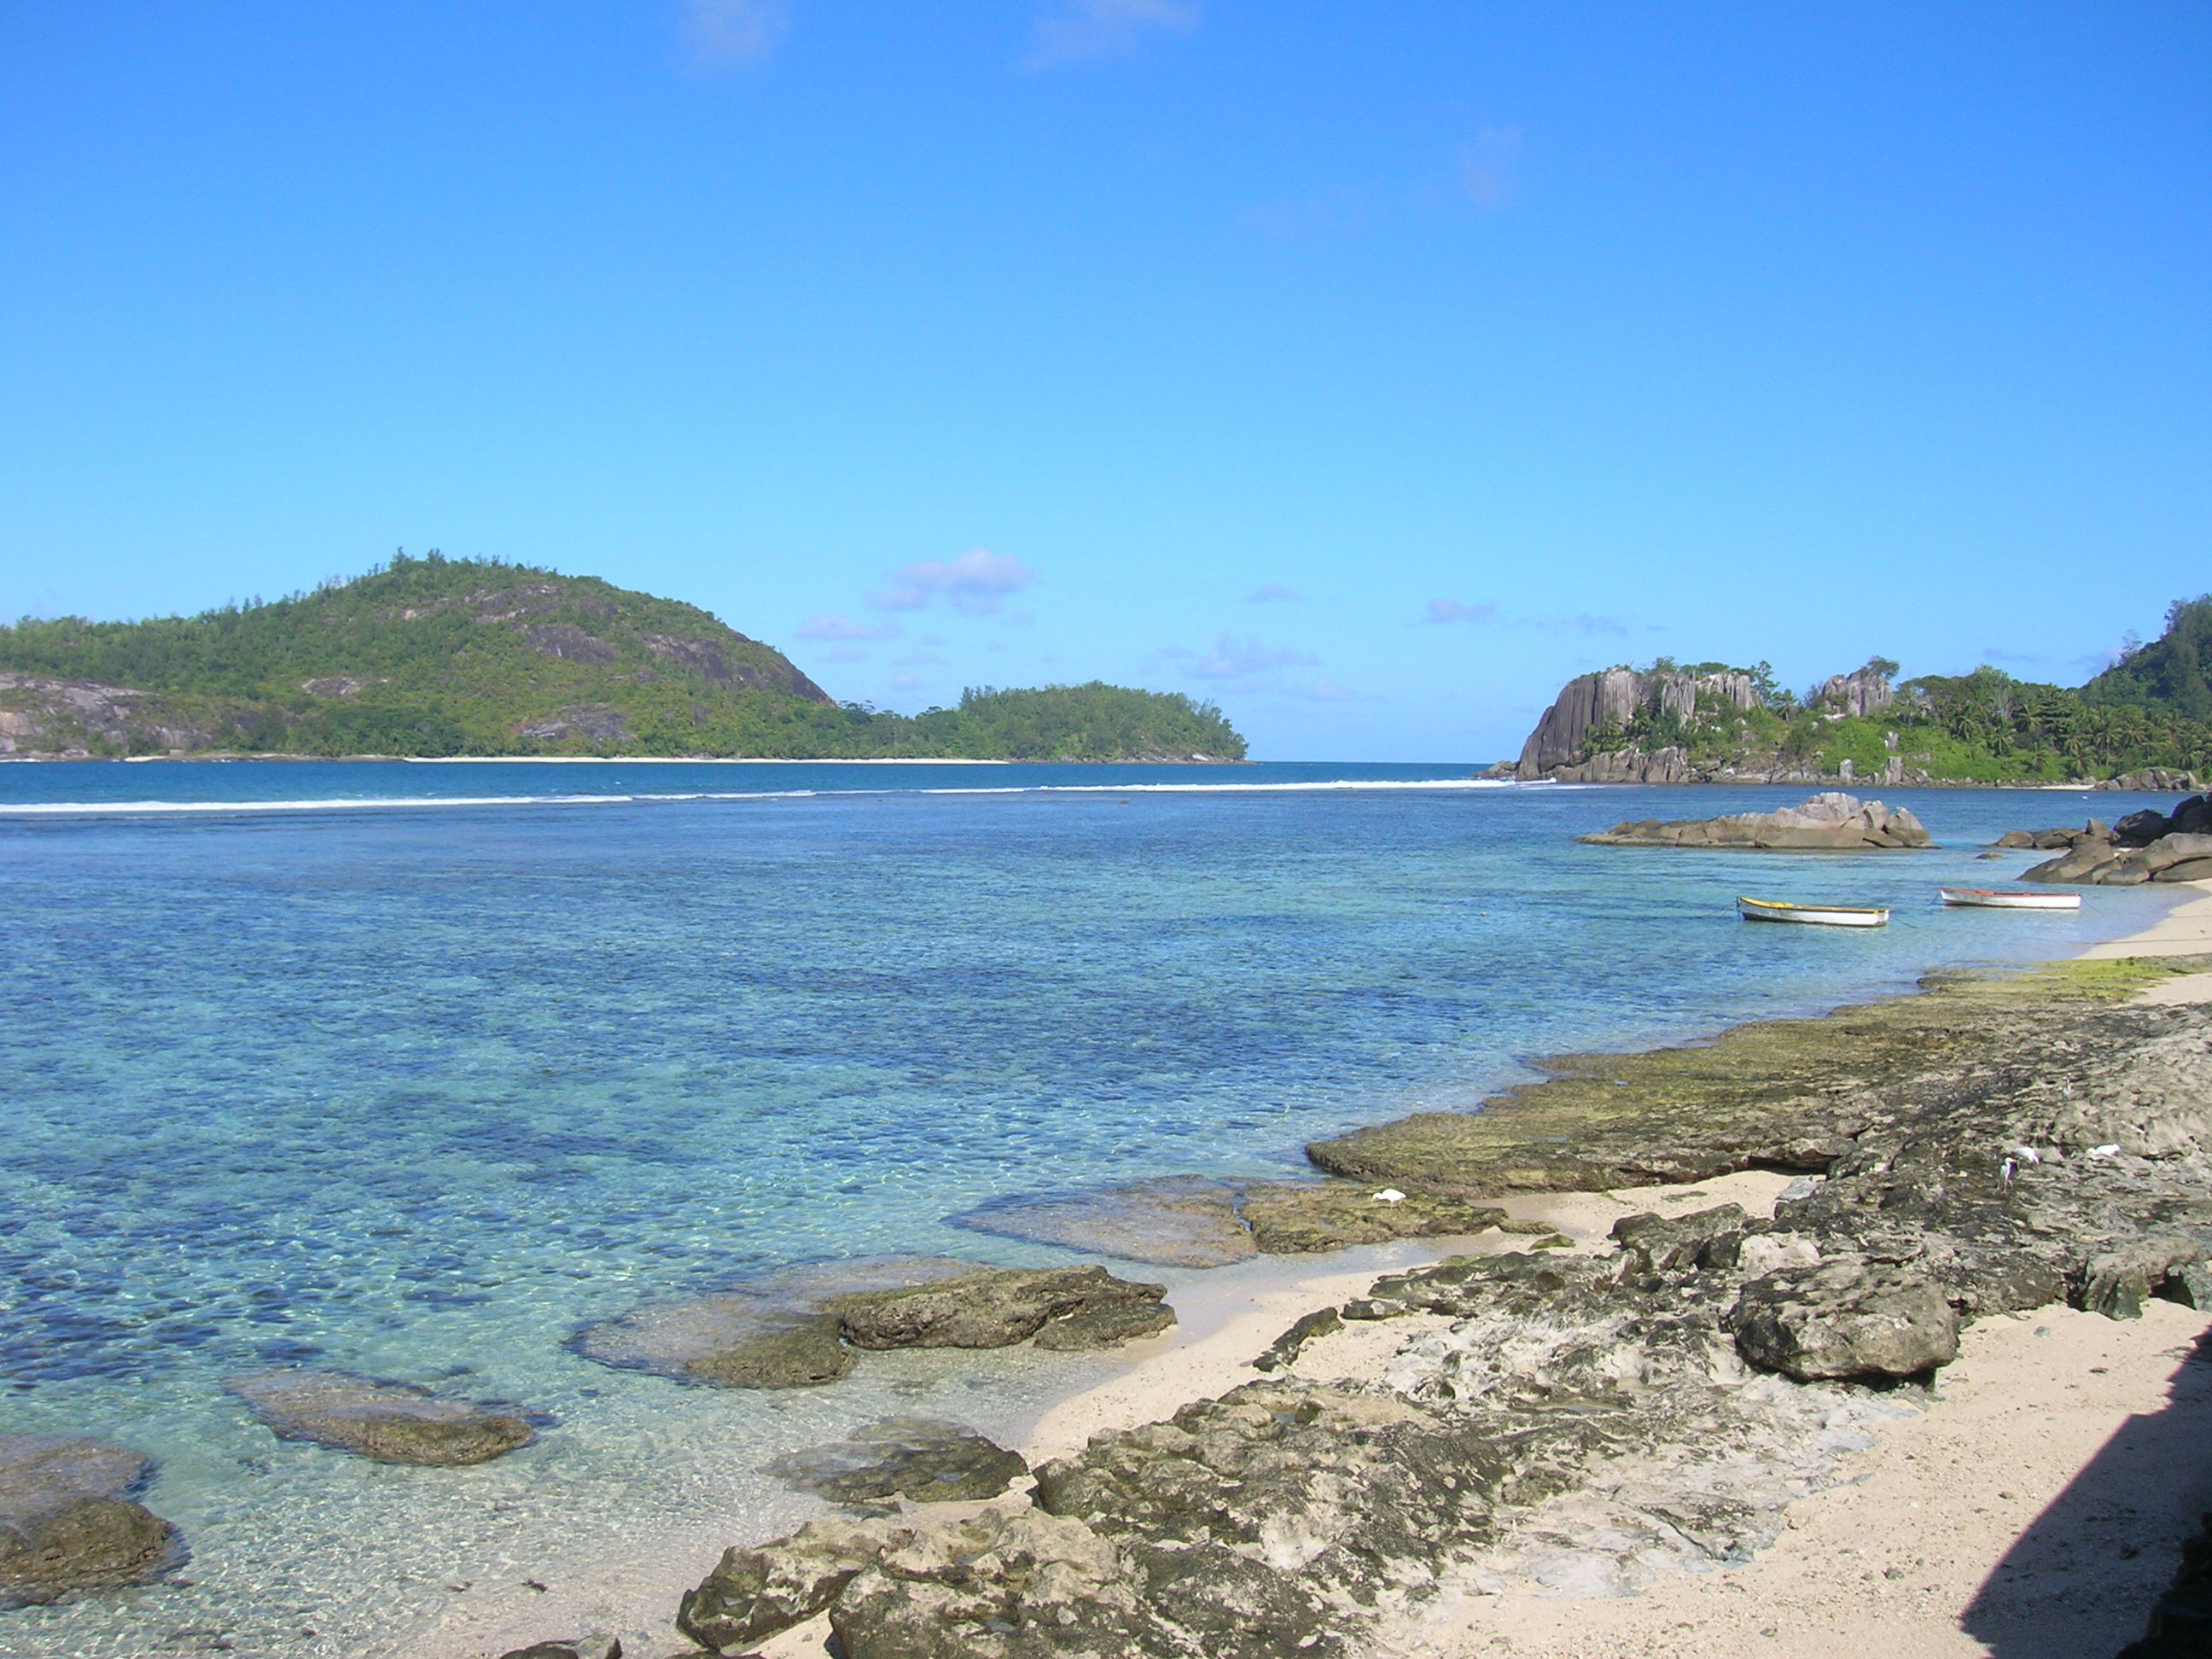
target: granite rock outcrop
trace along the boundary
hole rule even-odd
[[[1616,846],[1652,846],[1770,850],[1890,850],[1930,848],[1933,839],[1911,811],[1837,792],[1824,792],[1796,806],[1767,812],[1727,815],[1705,820],[1644,820],[1624,823],[1609,830],[1578,837],[1584,843]]]

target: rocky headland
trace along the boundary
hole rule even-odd
[[[1532,1192],[1592,1192],[1769,1170],[1797,1176],[1768,1217],[1732,1203],[1622,1218],[1603,1250],[1498,1249],[1387,1275],[1283,1333],[1255,1380],[1145,1425],[1105,1430],[1003,1498],[933,1511],[908,1483],[898,1513],[882,1513],[866,1444],[825,1449],[824,1480],[858,1477],[862,1508],[762,1546],[738,1545],[684,1598],[677,1622],[703,1655],[739,1656],[823,1617],[849,1659],[1030,1659],[1033,1655],[1353,1656],[1388,1651],[1446,1606],[1516,1583],[1582,1594],[1630,1589],[1678,1570],[1742,1563],[1780,1534],[1787,1511],[1942,1371],[1972,1322],[2063,1302],[2116,1320],[2137,1316],[2154,1297],[2212,1304],[2212,1007],[2136,1005],[2132,994],[2203,959],[2081,963],[2002,977],[1946,976],[1913,995],[1813,1019],[1747,1024],[1702,1046],[1546,1061],[1550,1076],[1467,1115],[1429,1114],[1314,1146],[1318,1168],[1442,1205]],[[1301,1352],[1359,1330],[1403,1334],[1365,1380],[1303,1374]],[[883,1436],[925,1465],[947,1445],[940,1425]]]
[[[1609,830],[1577,837],[1583,843],[1622,846],[1663,846],[1759,850],[1820,851],[1898,850],[1932,847],[1932,837],[1909,809],[1890,807],[1881,800],[1864,802],[1848,793],[1828,792],[1813,796],[1797,806],[1765,812],[1736,814],[1698,820],[1644,820],[1620,823]]]

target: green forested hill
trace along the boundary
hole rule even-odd
[[[173,618],[112,623],[64,618],[0,628],[0,750],[111,755],[213,750],[325,755],[600,754],[830,757],[952,757],[1093,760],[1243,758],[1244,743],[1214,708],[1186,697],[1100,685],[968,692],[958,707],[908,717],[836,702],[775,650],[688,605],[532,567],[447,559],[401,557],[360,579],[285,599]]]
[[[2179,716],[2192,721],[2212,722],[2212,594],[2190,601],[2178,601],[2168,610],[2165,635],[2151,644],[2130,652],[2122,660],[2087,683],[2080,690],[2085,703],[2109,707],[2126,705]]]

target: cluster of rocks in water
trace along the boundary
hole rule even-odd
[[[1102,1267],[1006,1267],[945,1258],[896,1256],[823,1263],[773,1272],[687,1301],[642,1309],[586,1328],[574,1340],[578,1352],[599,1363],[710,1387],[775,1389],[828,1384],[847,1374],[862,1353],[905,1348],[1088,1350],[1115,1346],[1158,1334],[1176,1322],[1162,1285],[1121,1279]],[[1313,1251],[1410,1236],[1480,1231],[1504,1213],[1439,1194],[1407,1195],[1343,1181],[1220,1182],[1190,1178],[1009,1204],[958,1218],[978,1230],[1128,1258],[1213,1266],[1265,1252]],[[0,1436],[0,1596],[21,1603],[161,1578],[186,1559],[178,1530],[135,1501],[153,1467],[140,1453],[94,1439]],[[304,1367],[285,1367],[231,1378],[226,1388],[274,1435],[390,1463],[447,1468],[483,1462],[530,1443],[549,1419],[515,1406],[446,1397],[412,1384]],[[1020,1457],[957,1425],[902,1419],[773,1469],[796,1486],[848,1503],[988,1497],[1027,1472]]]
[[[2093,818],[2082,829],[2008,832],[1996,844],[2000,848],[2059,851],[2062,855],[2027,870],[2021,879],[2067,884],[2121,885],[2212,879],[2212,799],[2193,794],[2168,814],[2148,809],[2126,815],[2110,825]]]
[[[1924,848],[1934,845],[1929,834],[1908,809],[1891,808],[1881,800],[1863,802],[1849,793],[1825,791],[1796,806],[1767,812],[1734,814],[1698,820],[1644,820],[1620,823],[1611,830],[1577,838],[1589,845],[1662,846],[1739,849],[1850,851]]]
[[[1551,1061],[1558,1074],[1466,1115],[1431,1115],[1315,1146],[1316,1163],[1443,1203],[1516,1191],[1700,1179],[1753,1166],[1808,1170],[1766,1219],[1733,1206],[1620,1221],[1609,1255],[1524,1251],[1462,1257],[1377,1279],[1365,1295],[1299,1322],[1262,1358],[1275,1374],[1041,1465],[1028,1492],[945,1520],[918,1511],[823,1518],[765,1546],[733,1547],[681,1604],[678,1624],[704,1653],[733,1656],[823,1613],[848,1659],[1025,1659],[1064,1655],[1351,1658],[1413,1625],[1439,1596],[1522,1580],[1571,1591],[1630,1588],[1662,1570],[1740,1561],[1778,1535],[1786,1504],[1833,1476],[1838,1459],[1955,1352],[1962,1322],[2060,1300],[2126,1318],[2154,1295],[2212,1304],[2212,1018],[2202,1008],[2128,1006],[2118,997],[2160,969],[2099,963],[2015,981],[1942,980],[1923,994],[1830,1018],[1743,1027],[1705,1048]],[[1347,1322],[1406,1319],[1409,1334],[1380,1382],[1352,1385],[1297,1376],[1299,1349]],[[847,1480],[870,1449],[859,1443],[813,1473]]]

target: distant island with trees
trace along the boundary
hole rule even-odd
[[[910,716],[833,699],[779,652],[692,605],[532,566],[447,558],[400,556],[359,578],[271,601],[234,605],[194,616],[124,623],[28,619],[0,629],[0,755],[98,757],[225,753],[318,757],[568,756],[1192,762],[1243,760],[1247,744],[1211,702],[1104,684],[965,690],[958,705]]]
[[[2149,645],[2130,645],[2113,665],[2077,689],[2020,680],[1986,664],[1965,675],[1895,679],[1899,665],[1881,657],[1799,695],[1778,684],[1768,665],[1682,664],[1664,658],[1641,670],[1623,665],[1569,682],[1529,735],[1518,760],[1492,769],[1498,776],[1594,782],[1735,782],[2043,783],[2132,781],[2145,788],[2194,787],[2212,770],[2212,595],[2172,604],[2163,635]]]

